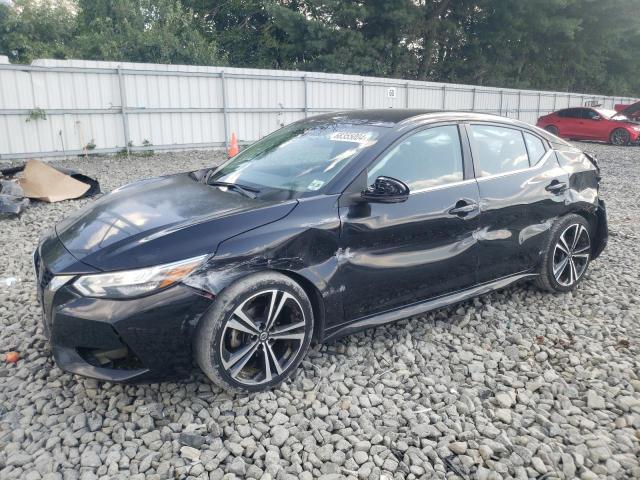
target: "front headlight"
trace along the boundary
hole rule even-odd
[[[176,283],[187,277],[202,263],[206,255],[168,264],[133,270],[86,275],[78,278],[73,284],[76,289],[85,296],[91,297],[124,298],[144,295],[167,287]]]

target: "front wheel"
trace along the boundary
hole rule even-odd
[[[614,145],[620,146],[624,146],[628,144],[630,140],[630,133],[626,130],[621,128],[617,128],[611,133],[610,138],[610,143]]]
[[[194,348],[197,363],[210,380],[228,390],[239,392],[253,392],[274,388],[292,374],[305,356],[312,338],[314,321],[312,307],[307,295],[297,283],[283,274],[272,272],[264,272],[247,277],[226,288],[216,299],[212,308],[201,320],[196,331]]]
[[[583,278],[588,267],[591,257],[591,241],[589,231],[589,225],[585,219],[578,215],[571,214],[560,219],[551,229],[546,253],[543,258],[540,274],[536,281],[537,285],[544,290],[559,292],[566,292],[574,289]]]

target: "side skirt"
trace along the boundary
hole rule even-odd
[[[392,322],[422,314],[426,312],[461,302],[465,300],[501,289],[519,281],[536,277],[538,273],[524,273],[506,277],[487,283],[476,286],[465,290],[419,303],[410,305],[394,310],[362,318],[351,323],[338,326],[332,331],[327,332],[323,340],[326,343],[337,339],[344,336],[352,334],[365,329],[380,326]]]

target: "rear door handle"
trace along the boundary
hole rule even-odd
[[[567,188],[567,184],[564,182],[560,182],[556,180],[555,180],[545,187],[547,191],[558,194],[564,192]]]
[[[457,206],[449,210],[449,214],[454,215],[463,216],[476,210],[478,207],[477,203],[469,202],[461,200],[456,203]]]

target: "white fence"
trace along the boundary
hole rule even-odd
[[[225,146],[232,133],[236,133],[241,142],[254,141],[283,125],[310,115],[331,111],[367,108],[405,108],[471,110],[507,116],[534,123],[539,116],[560,108],[595,102],[611,109],[615,103],[632,103],[635,99],[630,98],[493,88],[463,85],[308,72],[67,60],[37,60],[31,65],[16,65],[0,62],[0,160],[39,157],[57,157],[82,154],[128,151],[210,148]]]

